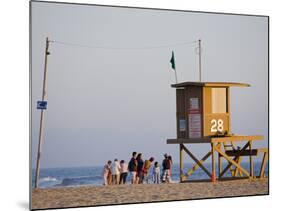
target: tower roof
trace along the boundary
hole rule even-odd
[[[251,85],[249,84],[244,83],[230,82],[181,82],[183,83],[172,84],[171,87],[176,88],[178,88],[190,86],[195,86],[212,87],[229,87],[233,86],[240,87],[248,87]]]

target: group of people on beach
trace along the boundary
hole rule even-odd
[[[172,157],[165,153],[164,158],[162,162],[162,175],[160,175],[160,164],[156,161],[154,162],[153,156],[146,160],[143,160],[142,153],[133,152],[132,157],[128,163],[122,159],[119,163],[118,159],[114,159],[114,161],[109,160],[105,165],[103,169],[103,173],[104,185],[111,185],[126,184],[128,174],[132,175],[131,176],[131,184],[138,184],[149,183],[149,177],[152,175],[149,175],[150,171],[149,170],[153,165],[153,174],[152,172],[153,183],[158,183],[165,182],[170,183],[171,181]]]

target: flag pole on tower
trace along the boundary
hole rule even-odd
[[[198,42],[199,57],[199,81],[201,82],[202,81],[201,74],[201,39],[199,39]]]

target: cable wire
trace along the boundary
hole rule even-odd
[[[174,46],[191,45],[192,45],[198,42],[199,41],[193,41],[185,42],[170,44],[154,46],[136,47],[117,47],[103,46],[99,46],[87,45],[75,43],[66,42],[53,40],[50,40],[50,42],[59,44],[64,45],[74,46],[79,47],[88,48],[101,49],[118,50],[141,50],[152,49],[165,48]]]

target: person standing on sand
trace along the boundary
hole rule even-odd
[[[107,178],[108,185],[112,185],[112,171],[110,166],[109,172]]]
[[[119,184],[126,184],[126,180],[128,172],[128,164],[123,160],[121,160],[120,163],[120,168],[121,166],[120,171],[121,175],[120,173],[120,179]]]
[[[158,163],[159,162],[155,162],[154,164],[153,171],[153,182],[159,184],[160,182],[160,167]]]
[[[136,180],[137,168],[137,159],[136,161],[137,152],[133,152],[132,155],[132,157],[128,165],[128,170],[129,170],[132,177],[131,182],[131,184],[136,184]]]
[[[121,169],[118,159],[115,159],[112,166],[112,181],[113,185],[119,184],[120,176],[120,169]]]
[[[163,172],[162,175],[162,182],[166,182],[169,183],[170,181],[170,172],[169,174],[170,170],[170,161],[169,161],[167,153],[164,154],[164,159],[162,163]]]
[[[142,184],[143,180],[143,170],[142,172],[143,168],[144,162],[142,158],[142,153],[139,153],[137,156],[136,161],[137,159],[137,179],[136,183],[138,184]]]
[[[105,165],[103,169],[103,175],[104,181],[103,185],[105,185],[105,186],[109,184],[108,181],[108,176],[111,170],[111,163],[113,163],[109,160]]]
[[[168,156],[169,164],[170,168],[169,169],[169,174],[170,182],[172,182],[172,164],[173,164],[171,155]]]
[[[143,167],[143,182],[147,182],[145,183],[149,184],[148,179],[148,173],[153,161],[154,161],[154,159],[152,156],[149,160],[145,160]]]

